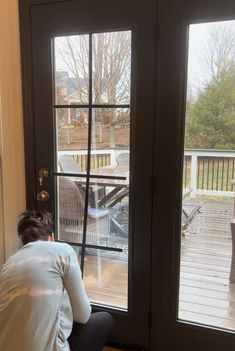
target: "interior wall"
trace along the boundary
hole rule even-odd
[[[4,238],[3,234],[4,230],[3,221],[3,204],[2,185],[2,144],[0,141],[0,267],[1,267],[4,261]],[[1,142],[2,128],[1,122],[2,120],[2,116],[1,111],[2,113],[1,102],[1,84],[0,86],[0,140]]]
[[[0,3],[0,157],[1,161],[0,168],[0,266],[4,260],[18,248],[19,244],[16,233],[16,225],[18,216],[25,208],[25,183],[24,160],[23,120],[22,105],[21,77],[20,56],[19,12],[18,7],[18,0],[1,0]]]

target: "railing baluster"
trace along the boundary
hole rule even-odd
[[[223,186],[224,176],[224,158],[223,156],[222,163],[222,169],[221,184],[221,192],[223,190]]]
[[[204,189],[204,165],[205,159],[203,156],[202,161],[202,184],[201,189]]]
[[[188,188],[187,187],[187,173],[188,161],[187,156],[184,156],[184,173],[183,177],[185,178],[183,178],[184,184],[184,189]]]
[[[216,189],[218,192],[218,185],[219,175],[219,171],[220,161],[218,157],[217,162],[217,170],[216,185]]]
[[[230,158],[227,158],[227,176],[226,183],[226,187],[225,191],[228,191],[229,178],[230,164]]]
[[[209,173],[210,175],[209,170],[209,156],[207,159],[208,163],[207,164],[207,189],[209,189]]]
[[[189,187],[188,182],[189,184],[188,179],[188,175],[189,171],[188,173],[189,169],[188,170],[189,166],[189,158],[187,157],[186,169],[185,182],[185,188],[188,188]]]
[[[214,188],[214,159],[213,157],[212,171],[212,191]]]
[[[197,166],[197,185],[196,189],[199,188],[200,174],[200,157],[198,157],[197,161],[198,159]]]
[[[234,179],[234,167],[235,159],[233,156],[232,169],[232,173],[231,178]],[[233,191],[233,185],[231,182],[231,191]]]

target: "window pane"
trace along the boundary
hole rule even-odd
[[[110,162],[119,164],[119,162],[124,163],[124,155],[122,160],[118,156],[123,149],[123,153],[129,153],[130,139],[130,110],[127,108],[100,108],[98,109],[93,109],[92,118],[92,143],[91,147],[93,151],[103,149],[109,150],[111,152],[115,151],[115,155],[112,156],[113,160]],[[129,169],[129,158],[127,157],[125,164]]]
[[[129,142],[130,126],[129,109],[110,109],[94,109],[92,116],[92,154],[91,173],[93,177],[90,180],[94,201],[94,207],[102,209],[108,209],[110,217],[110,235],[108,243],[114,247],[119,246],[123,248],[127,258],[128,248],[129,224],[129,175],[130,153]]]
[[[58,239],[64,241],[71,243],[83,243],[83,235],[86,235],[85,243],[87,244],[103,246],[107,246],[111,243],[110,210],[105,208],[97,208],[91,207],[93,201],[92,196],[89,196],[89,203],[85,222],[85,205],[86,183],[86,178],[76,177],[67,177],[59,176],[57,183],[58,205]]]
[[[73,36],[56,37],[54,41],[55,45],[54,49],[55,57],[55,88],[56,104],[64,104],[68,105],[77,104],[88,104],[89,80],[89,35],[75,35]]]
[[[96,104],[100,103],[107,104],[130,104],[130,84],[131,62],[131,31],[121,31],[119,32],[113,32],[94,34],[92,37],[92,46],[93,50],[92,55],[92,62],[93,70],[92,74],[93,86],[92,88],[93,92],[93,103]]]
[[[87,170],[88,138],[88,109],[60,108],[56,110],[56,129],[57,151],[57,170],[64,173],[73,173],[77,174],[85,172]]]
[[[76,253],[78,260],[79,265],[81,266],[81,247],[77,246],[71,245],[74,250]]]
[[[84,275],[84,282],[89,298],[92,303],[117,307],[124,309],[127,309],[127,304],[128,268],[127,260],[120,255],[119,253],[102,250],[86,249],[86,253]]]
[[[233,245],[235,245],[234,212],[234,189],[233,184],[235,177],[235,47],[235,21],[224,21],[222,22],[195,24],[189,27],[189,53],[187,99],[183,192],[181,252],[180,289],[178,317],[184,320],[222,328],[235,329],[235,258]]]
[[[57,178],[57,187],[58,205],[57,209],[58,211],[58,239],[64,241],[71,243],[83,243],[84,221],[85,199],[85,188],[73,178],[69,177],[61,177],[63,176]]]

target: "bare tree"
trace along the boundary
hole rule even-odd
[[[74,36],[62,37],[56,38],[55,53],[56,51],[56,73],[62,69],[66,72],[69,78],[69,82],[64,82],[58,79],[56,83],[63,91],[67,86],[67,96],[64,98],[68,100],[71,94],[70,90],[72,90],[74,95],[74,91],[77,94],[71,98],[78,101],[75,101],[82,104],[88,103],[89,79],[89,40],[87,35],[81,35],[79,36]]]
[[[119,32],[100,33],[92,35],[92,70],[93,92],[93,102],[97,103],[120,104],[129,102],[130,78],[131,44],[129,31]],[[89,82],[89,39],[88,35],[77,35],[57,38],[56,47],[57,66],[62,65],[69,73],[71,77],[75,78],[76,89],[82,91],[81,102],[88,100]]]
[[[130,82],[131,60],[131,35],[129,31],[121,31],[117,32],[99,33],[92,35],[92,91],[92,102],[95,104],[128,104],[130,101]],[[56,58],[57,66],[63,66],[72,78],[71,81],[76,91],[70,98],[81,104],[88,103],[89,99],[89,86],[90,82],[89,71],[89,35],[77,35],[59,38],[56,42]],[[110,127],[110,146],[114,146],[114,126],[121,122],[121,114],[112,109],[108,109],[108,107],[97,110],[96,122],[100,123],[108,123]],[[101,118],[106,110],[105,119]],[[127,118],[125,113],[124,119]]]
[[[225,23],[219,23],[211,29],[209,36],[208,42],[204,48],[204,52],[203,59],[206,64],[209,71],[212,79],[216,79],[220,73],[224,70],[228,70],[234,65],[235,59],[235,32],[232,26]]]

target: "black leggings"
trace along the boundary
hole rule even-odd
[[[102,349],[109,338],[114,327],[114,321],[112,316],[107,312],[98,312],[92,314],[90,318],[86,324],[82,324],[74,322],[72,332],[68,340],[70,345],[71,351],[98,351],[102,350]]]

